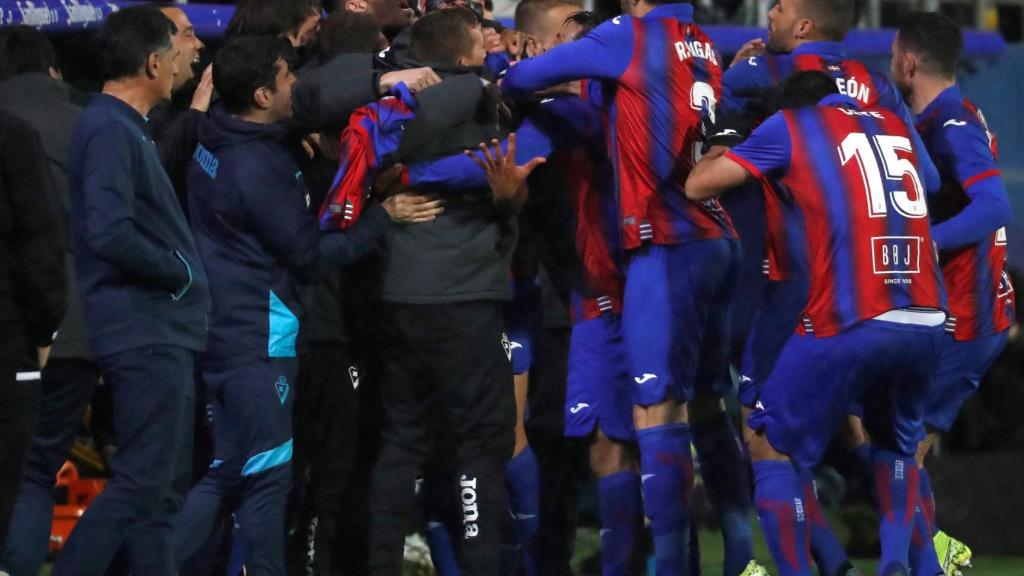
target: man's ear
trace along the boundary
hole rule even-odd
[[[344,9],[347,11],[360,14],[369,12],[369,4],[364,0],[346,0],[344,4]]]
[[[264,86],[256,89],[253,94],[253,101],[257,109],[264,110],[269,109],[273,95],[270,89]]]
[[[59,69],[53,66],[49,66],[47,71],[49,76],[53,79],[58,80],[62,80],[62,75]]]
[[[800,20],[794,30],[796,37],[803,39],[810,36],[815,27],[815,23],[811,20],[806,18]]]
[[[916,55],[910,52],[904,52],[902,57],[903,61],[902,63],[904,70],[904,76],[909,79],[912,79],[916,74],[918,67],[918,60]]]
[[[154,79],[158,77],[160,70],[161,63],[159,53],[151,53],[147,58],[145,65],[145,73],[147,78]]]
[[[524,52],[527,57],[534,57],[540,54],[541,50],[540,44],[536,38],[532,35],[527,35],[524,44]]]

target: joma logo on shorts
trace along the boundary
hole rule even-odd
[[[464,538],[468,539],[477,537],[479,534],[479,527],[477,523],[479,516],[479,512],[477,498],[477,479],[462,475],[460,479],[460,494],[463,510]]]

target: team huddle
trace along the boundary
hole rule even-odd
[[[285,574],[286,525],[312,543],[307,574],[327,574],[327,526],[345,519],[317,454],[293,466],[306,444],[329,445],[305,419],[343,420],[342,412],[317,409],[305,380],[317,372],[359,387],[361,370],[316,341],[306,350],[300,331],[321,312],[306,291],[357,265],[372,299],[373,351],[383,430],[369,480],[366,559],[370,574],[400,575],[406,534],[425,527],[439,574],[554,574],[541,552],[538,467],[523,425],[532,359],[543,354],[533,321],[539,310],[536,229],[571,247],[547,273],[571,319],[563,435],[587,441],[600,504],[601,574],[641,574],[640,541],[648,522],[657,576],[700,573],[691,500],[696,459],[725,540],[725,576],[859,575],[828,523],[816,496],[813,471],[838,433],[872,480],[881,544],[880,575],[958,575],[970,562],[970,549],[939,530],[925,458],[1002,350],[1015,317],[1014,291],[1004,266],[1010,207],[996,162],[997,144],[981,112],[961,94],[956,78],[963,43],[959,26],[938,12],[906,15],[893,42],[891,76],[846,57],[842,42],[855,19],[853,1],[779,0],[772,7],[767,41],[754,40],[729,64],[697,24],[691,3],[622,0],[623,15],[599,23],[568,0],[523,0],[505,50],[484,49],[488,19],[458,3],[423,15],[378,55],[384,36],[341,35],[350,46],[296,79],[293,53],[281,37],[239,34],[218,51],[212,68],[215,104],[194,123],[183,214],[149,138],[143,108],[122,97],[141,68],[156,102],[171,91],[174,24],[146,8],[115,13],[101,36],[101,51],[156,37],[146,61],[104,59],[109,85],[84,110],[72,141],[69,186],[78,284],[99,370],[114,388],[120,443],[108,488],[84,514],[53,573],[100,575],[123,545],[137,574],[182,573],[232,515],[248,574]],[[194,373],[208,392],[214,432],[212,465],[185,496],[181,480],[191,453],[190,408]],[[328,133],[337,128],[329,189],[314,196],[295,154],[295,131]],[[755,561],[750,515],[755,510],[775,564],[772,570]],[[743,428],[737,431],[723,401],[738,385]],[[139,389],[128,385],[142,373],[162,384]],[[511,532],[519,545],[510,564],[503,550]],[[417,494],[428,510],[426,526],[417,526]],[[288,499],[305,497],[296,521]]]

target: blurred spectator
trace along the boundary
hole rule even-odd
[[[65,310],[67,285],[64,273],[64,261],[53,201],[52,182],[39,139],[32,127],[12,114],[0,111],[0,253],[0,323],[4,335],[0,349],[0,487],[0,542],[5,539],[18,488],[25,452],[31,437],[38,386],[35,381],[22,383],[16,380],[16,373],[27,350],[48,347]]]
[[[225,37],[229,39],[238,36],[285,36],[295,48],[310,46],[319,30],[322,7],[320,0],[240,0],[234,14],[225,31]]]
[[[314,52],[319,65],[323,65],[340,54],[373,54],[386,48],[388,44],[381,31],[379,20],[373,14],[344,10],[333,13],[323,21],[320,32],[314,44]]]
[[[102,94],[93,95],[83,111],[72,140],[69,173],[73,242],[78,284],[82,296],[90,342],[105,382],[111,386],[118,447],[112,466],[112,477],[78,522],[53,572],[57,575],[103,575],[118,549],[125,543],[134,574],[175,574],[167,519],[181,504],[182,495],[174,489],[187,484],[191,459],[195,353],[205,349],[210,298],[206,278],[190,231],[151,140],[145,118],[155,104],[170,97],[180,56],[172,41],[177,27],[154,7],[131,7],[109,15],[98,37],[105,82]]]
[[[68,287],[68,309],[56,334],[48,359],[42,370],[41,395],[38,416],[11,524],[12,528],[0,566],[14,574],[38,574],[47,554],[54,501],[53,484],[56,474],[67,458],[99,377],[87,339],[81,301],[74,283],[74,268],[70,238],[68,184],[68,163],[71,135],[82,109],[71,101],[70,88],[62,81],[54,49],[44,34],[30,27],[14,26],[0,30],[0,107],[18,116],[31,125],[40,136],[54,186],[58,225],[49,232],[59,239],[65,255]]]

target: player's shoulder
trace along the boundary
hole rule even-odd
[[[589,34],[594,36],[611,37],[623,35],[632,35],[637,24],[643,21],[627,15],[619,15],[603,22],[593,29]]]
[[[749,57],[738,61],[731,65],[723,74],[723,84],[728,85],[771,85],[772,71],[778,68],[777,55],[759,55]]]

